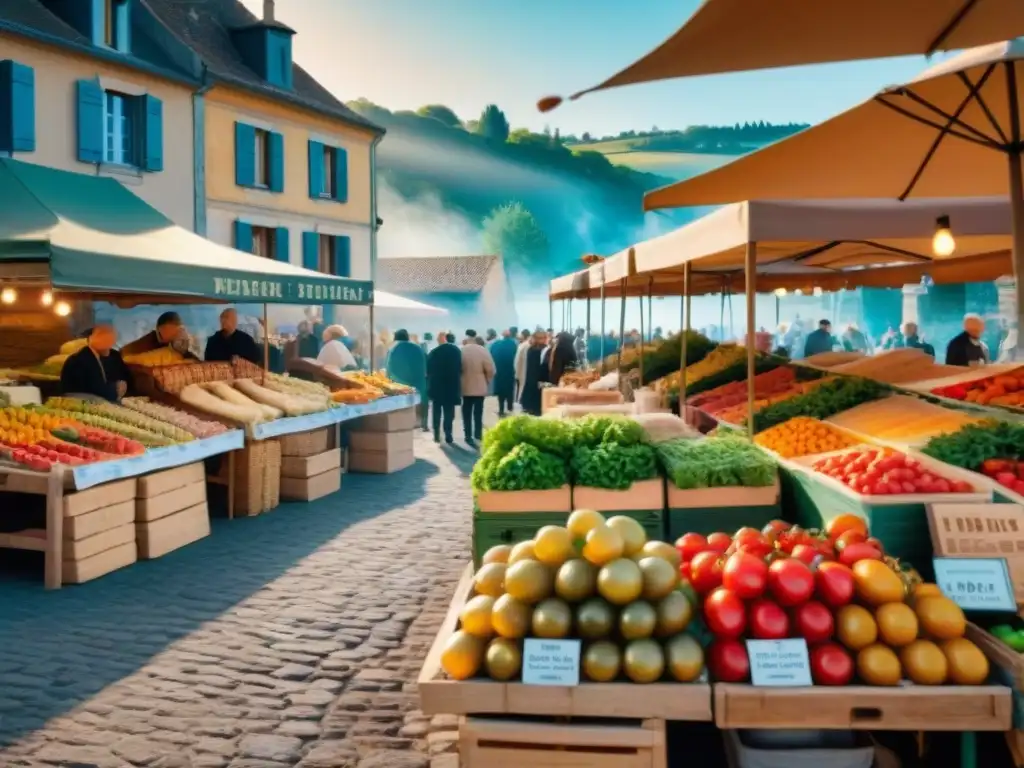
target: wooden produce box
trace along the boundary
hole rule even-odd
[[[664,510],[666,496],[664,478],[656,478],[635,482],[626,490],[613,490],[582,486],[573,486],[571,506],[574,509],[590,509],[602,512],[615,512],[631,510]]]
[[[360,473],[388,474],[400,471],[412,466],[415,462],[415,456],[413,450],[395,451],[358,451],[350,449],[348,455],[348,472]]]
[[[349,450],[353,453],[371,452],[404,453],[412,452],[414,448],[415,430],[411,429],[387,432],[355,431],[349,433]]]
[[[282,498],[307,501],[319,499],[341,489],[341,470],[342,456],[340,448],[335,448],[310,457],[282,457],[281,466],[280,492]]]
[[[623,403],[623,395],[618,390],[595,390],[558,387],[547,387],[542,389],[542,412],[546,412],[562,405],[614,405]]]
[[[420,671],[417,685],[422,711],[426,714],[487,715],[519,715],[551,717],[575,717],[653,719],[710,722],[712,718],[711,705],[711,686],[706,683],[662,682],[640,685],[629,682],[594,683],[585,681],[575,686],[528,685],[518,682],[499,682],[484,678],[458,681],[447,678],[439,664],[446,642],[457,627],[460,612],[472,593],[473,566],[466,565],[445,618]],[[500,766],[545,765],[541,763],[495,763]],[[602,765],[598,763],[577,763],[577,765]]]
[[[528,720],[494,719],[468,717],[461,720],[459,730],[459,749],[462,768],[579,768],[666,768],[668,763],[664,719],[587,721],[559,724],[534,718]]]
[[[475,507],[482,512],[503,513],[526,512],[570,512],[573,508],[572,488],[568,484],[556,489],[537,491],[480,491],[475,495]]]
[[[331,428],[322,428],[311,431],[292,434],[281,437],[279,441],[275,441],[279,446],[281,456],[298,457],[308,457],[323,453],[329,450],[331,441]]]
[[[281,463],[281,478],[290,478],[303,479],[313,477],[332,470],[340,469],[342,462],[341,448],[334,448],[321,453],[306,457],[288,456],[282,456]]]
[[[135,505],[135,530],[140,559],[154,559],[206,537],[210,534],[210,524],[204,464],[200,462],[156,473],[140,478]]]
[[[1012,705],[1010,688],[998,685],[976,686],[910,686],[892,688],[864,686],[779,688],[757,687],[745,684],[719,684],[714,685],[715,724],[722,729],[819,729],[929,731],[1007,731],[1010,727]]]
[[[731,532],[745,526],[761,528],[770,521],[781,517],[780,494],[780,485],[777,477],[774,485],[762,487],[747,487],[679,489],[669,479],[666,483],[667,535],[669,541],[674,541],[685,533],[694,532],[705,535],[718,531]]]
[[[400,432],[413,430],[419,425],[415,406],[405,408],[390,412],[365,416],[354,421],[352,427],[352,432]]]
[[[65,495],[63,505],[64,518],[62,556],[62,582],[78,585],[137,562],[137,552],[134,531],[134,498],[137,487],[136,479],[132,478],[94,487],[87,490]]]
[[[204,501],[185,509],[152,521],[136,524],[136,537],[140,559],[154,559],[200,540],[210,535],[211,530],[208,503]]]

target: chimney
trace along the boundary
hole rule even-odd
[[[264,0],[263,5],[263,21],[267,23],[275,22],[274,16],[275,4],[274,0]]]

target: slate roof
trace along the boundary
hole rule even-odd
[[[277,98],[382,134],[384,129],[349,109],[301,67],[293,63],[293,90],[279,88],[266,82],[245,64],[230,35],[231,30],[258,24],[260,20],[237,0],[142,0],[146,7],[203,60],[212,76],[251,90],[266,96]]]
[[[403,293],[423,294],[428,293],[477,293],[483,289],[492,271],[496,266],[501,267],[501,257],[493,255],[474,256],[405,258],[382,258],[378,260],[375,285],[382,290]]]

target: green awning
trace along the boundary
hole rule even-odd
[[[120,296],[132,302],[220,302],[370,305],[373,301],[373,282],[336,277],[233,249],[213,242],[179,226],[132,193],[116,179],[77,174],[0,157],[0,280],[15,282],[47,282],[52,289],[112,300]]]

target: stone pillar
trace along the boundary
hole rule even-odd
[[[995,281],[998,299],[998,309],[1000,317],[1007,318],[1012,324],[1016,319],[1016,291],[1014,279],[1010,276],[1004,276]]]
[[[918,304],[920,296],[927,294],[927,288],[923,285],[919,283],[907,284],[902,287],[902,313],[901,326],[907,322],[919,323],[919,308]]]

